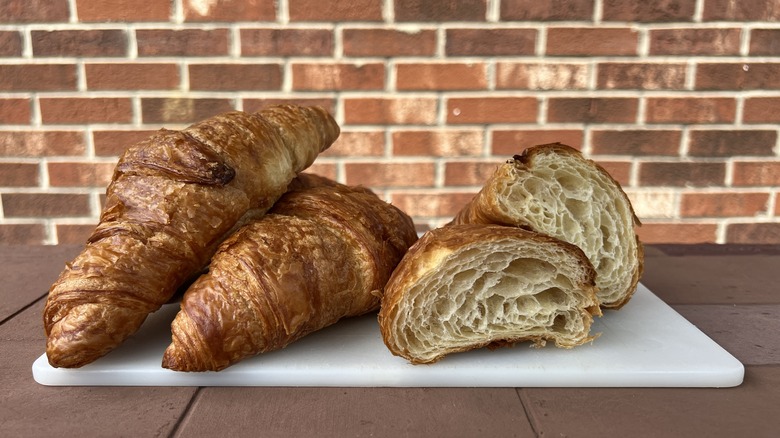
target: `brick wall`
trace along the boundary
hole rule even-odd
[[[368,185],[413,216],[421,229],[446,222],[478,189],[497,164],[528,146],[557,140],[579,148],[606,167],[624,185],[645,225],[639,233],[648,242],[780,242],[780,23],[780,4],[775,0],[549,0],[360,0],[329,2],[313,0],[1,0],[0,5],[0,243],[81,243],[96,223],[105,187],[121,150],[161,127],[176,128],[229,109],[256,110],[267,104],[282,101],[324,105],[343,126],[343,135],[312,169],[345,183]]]

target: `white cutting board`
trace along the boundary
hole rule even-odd
[[[728,387],[741,385],[744,375],[744,366],[641,284],[632,300],[619,311],[608,311],[593,324],[592,333],[602,333],[594,342],[568,350],[556,348],[551,344],[543,348],[530,348],[528,343],[495,350],[483,349],[451,355],[432,365],[413,365],[389,352],[382,341],[375,315],[348,319],[306,337],[282,350],[253,357],[220,372],[188,373],[169,371],[160,366],[162,355],[170,340],[169,325],[178,309],[178,304],[168,304],[147,319],[140,331],[119,348],[93,363],[78,369],[59,369],[49,366],[44,353],[32,365],[34,380],[44,385],[177,386],[303,386],[384,387]]]

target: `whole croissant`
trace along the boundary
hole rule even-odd
[[[378,310],[382,291],[394,268],[417,237],[412,221],[408,216],[366,189],[333,184],[316,186],[317,181],[308,179],[293,185],[302,189],[288,192],[265,217],[246,225],[225,241],[213,258],[208,272],[196,280],[185,293],[180,310],[172,324],[172,342],[164,354],[162,367],[178,371],[218,371],[250,356],[282,348],[301,337],[345,318]]]
[[[284,192],[295,175],[310,165],[339,136],[339,127],[329,114],[320,108],[280,104],[256,113],[231,112],[208,119],[180,131],[165,130],[129,148],[119,160],[107,191],[106,202],[99,223],[80,255],[70,262],[50,290],[43,316],[47,342],[46,351],[50,365],[57,367],[80,367],[108,353],[138,329],[147,316],[169,300],[179,286],[202,271],[220,243],[238,227],[253,218],[262,216]]]

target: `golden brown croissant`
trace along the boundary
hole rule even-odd
[[[487,223],[518,226],[558,238],[578,246],[585,252],[597,271],[596,283],[599,289],[597,296],[602,307],[616,309],[626,304],[635,291],[643,270],[643,248],[633,228],[640,224],[629,199],[619,184],[598,164],[583,157],[579,151],[563,144],[556,143],[531,147],[499,167],[472,201],[465,206],[452,221],[456,224]]]
[[[172,342],[163,355],[163,367],[180,371],[221,370],[247,357],[282,348],[307,334],[332,324],[345,317],[354,316],[377,310],[384,287],[394,268],[417,237],[413,223],[407,215],[366,189],[333,184],[306,188],[310,181],[302,181],[304,188],[287,192],[264,218],[247,224],[225,241],[213,258],[208,273],[197,279],[184,295],[180,310],[172,324]]]
[[[220,243],[241,224],[264,214],[283,193],[296,174],[310,165],[339,136],[339,127],[329,114],[320,108],[279,104],[256,113],[232,112],[211,118],[179,131],[164,130],[128,149],[119,160],[107,192],[106,203],[99,223],[82,253],[70,262],[50,290],[43,317],[48,338],[46,352],[51,365],[57,367],[79,367],[95,360],[110,351],[138,329],[148,314],[169,300],[179,286],[204,268]]]

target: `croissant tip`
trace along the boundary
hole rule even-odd
[[[173,351],[174,345],[170,345],[165,351],[163,355],[161,366],[164,368],[176,371],[180,371],[179,362],[176,358],[176,356]]]

